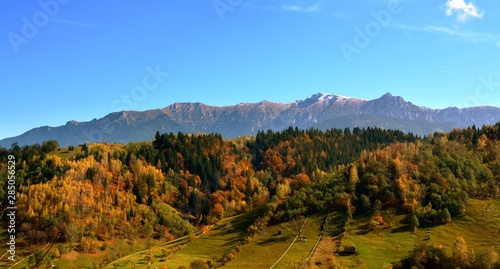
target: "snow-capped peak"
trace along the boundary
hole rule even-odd
[[[335,101],[339,101],[356,100],[364,100],[364,99],[352,97],[342,95],[323,93],[319,93],[314,95],[310,97],[312,98],[316,98],[318,100],[330,100],[335,99]]]
[[[317,99],[323,101],[334,99],[335,96],[330,94],[324,93],[319,93],[313,96],[318,96]]]
[[[355,99],[357,98],[345,96],[340,95],[336,95],[337,99],[347,99],[345,100],[350,99]]]

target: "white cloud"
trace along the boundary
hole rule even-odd
[[[298,5],[282,5],[282,8],[288,11],[305,12],[317,12],[321,10],[320,3],[316,3],[316,4],[308,6]]]
[[[465,22],[466,21],[470,18],[482,18],[485,12],[480,10],[472,3],[471,2],[467,3],[466,4],[464,0],[448,0],[446,3],[446,13],[449,17],[450,16],[456,13],[457,15],[457,21],[461,22]]]
[[[389,27],[393,28],[403,30],[419,32],[424,32],[434,34],[442,34],[453,37],[458,38],[464,41],[475,43],[488,43],[496,45],[500,47],[500,36],[493,34],[485,32],[479,32],[467,30],[462,30],[458,28],[452,28],[444,26],[437,26],[433,25],[423,26],[415,26],[403,24],[394,24]]]

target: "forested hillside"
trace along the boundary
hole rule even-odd
[[[353,215],[371,212],[375,218],[380,215],[381,208],[392,208],[406,214],[416,228],[418,222],[438,225],[450,222],[456,217],[467,214],[468,198],[484,199],[497,198],[500,193],[500,123],[493,126],[475,127],[443,133],[436,133],[424,138],[402,132],[375,128],[359,129],[302,130],[291,128],[280,132],[260,131],[256,136],[225,140],[219,134],[156,134],[153,142],[130,143],[126,145],[100,143],[59,148],[56,141],[46,141],[43,145],[17,146],[0,150],[0,176],[7,179],[7,162],[9,154],[16,157],[17,216],[18,238],[24,238],[23,245],[28,246],[50,242],[59,236],[58,242],[74,245],[77,252],[95,253],[100,251],[104,243],[117,238],[141,238],[158,240],[165,242],[200,231],[224,218],[236,215],[265,205],[269,212],[267,221],[280,222],[317,213],[341,212],[347,216],[347,224]],[[5,179],[0,186],[0,198],[6,208],[7,183]]]

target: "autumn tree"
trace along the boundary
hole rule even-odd
[[[450,264],[450,260],[446,255],[442,245],[432,245],[423,243],[419,243],[415,248],[412,253],[409,259],[409,264],[418,268],[447,268]]]
[[[153,259],[153,257],[150,251],[148,251],[145,256],[144,259],[149,265],[152,261]]]
[[[353,194],[356,190],[356,185],[358,184],[359,180],[358,171],[355,165],[351,165],[349,172],[349,180],[348,187],[349,185],[349,189]]]
[[[474,262],[476,258],[474,253],[473,250],[468,248],[466,243],[464,239],[461,237],[457,237],[454,243],[452,250],[452,260],[453,264],[457,267],[464,268],[470,268],[471,266]]]

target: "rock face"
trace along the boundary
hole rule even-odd
[[[291,126],[302,128],[316,128],[320,129],[354,127],[377,127],[395,129],[422,135],[475,125],[479,127],[485,124],[494,124],[500,121],[500,108],[487,106],[480,107],[435,109],[413,105],[402,98],[388,93],[377,99],[369,100],[322,93],[318,93],[306,99],[288,103],[278,103],[263,101],[256,103],[243,103],[231,106],[211,106],[200,103],[175,103],[162,109],[157,109],[140,112],[136,111],[124,111],[111,113],[100,119],[94,119],[88,122],[67,121],[66,125],[55,127],[46,126],[35,128],[19,136],[0,140],[0,146],[9,148],[15,142],[21,145],[41,143],[46,140],[58,140],[61,146],[75,145],[87,142],[99,142],[104,141],[125,143],[135,141],[147,141],[152,140],[156,132],[164,133],[169,132],[204,133],[219,132],[226,138],[232,138],[243,135],[253,135],[259,130],[281,130]]]

